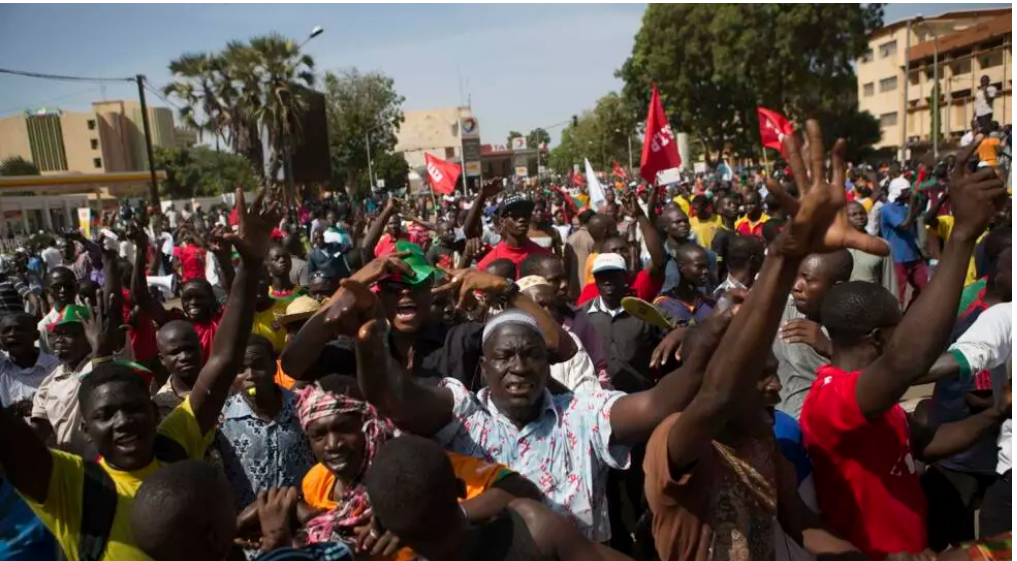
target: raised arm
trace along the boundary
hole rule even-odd
[[[232,287],[236,277],[236,272],[232,262],[231,247],[224,237],[227,232],[227,228],[223,227],[215,227],[209,235],[209,250],[215,258],[223,277],[224,287],[228,290]]]
[[[209,359],[200,371],[193,390],[189,396],[190,404],[203,435],[214,428],[234,380],[243,365],[243,359],[246,342],[253,326],[254,304],[272,227],[279,222],[280,207],[273,197],[266,197],[266,191],[262,189],[251,208],[245,208],[242,189],[237,189],[237,196],[239,232],[229,234],[226,239],[236,247],[241,257],[241,264],[230,292],[223,317],[214,338]]]
[[[130,290],[133,298],[138,307],[148,315],[159,326],[163,325],[171,320],[170,315],[164,307],[152,298],[148,288],[146,276],[148,237],[143,227],[137,227],[128,233],[136,246],[135,257],[133,266]]]
[[[970,448],[986,436],[997,433],[1002,423],[1011,417],[1011,388],[1009,380],[998,402],[987,409],[960,421],[942,424],[937,426],[924,424],[912,417],[909,424],[911,428],[910,444],[916,459],[929,463],[950,457]]]
[[[649,274],[656,279],[662,279],[664,274],[665,258],[664,246],[657,230],[638,204],[637,196],[633,191],[623,195],[623,201],[631,215],[635,217],[650,255],[650,263],[648,269]],[[656,203],[656,189],[653,188],[648,208],[652,214]]]
[[[482,233],[480,226],[485,203],[489,198],[494,196],[501,191],[501,184],[499,178],[494,178],[485,182],[478,197],[470,208],[464,223],[463,229],[464,235],[468,238],[480,237]]]
[[[395,198],[389,198],[385,206],[371,224],[360,246],[361,250],[367,255],[369,253],[373,258],[373,252],[383,233],[386,225],[391,217],[399,212],[399,206]],[[365,258],[365,262],[370,260]]]
[[[14,416],[9,409],[0,407],[0,464],[5,476],[20,493],[37,503],[46,503],[49,484],[53,466],[52,456],[44,443],[32,428],[20,418]]]
[[[945,347],[954,322],[969,259],[973,251],[977,237],[985,230],[995,211],[993,201],[1006,193],[1002,181],[991,168],[984,168],[973,174],[968,171],[967,163],[978,144],[979,139],[966,149],[963,157],[958,160],[951,179],[952,202],[956,223],[934,276],[899,324],[885,352],[860,374],[856,389],[856,399],[866,419],[874,419],[896,404],[910,386],[927,373]],[[921,333],[922,337],[915,337],[914,333]]]

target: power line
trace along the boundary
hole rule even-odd
[[[72,76],[49,74],[15,70],[0,68],[0,74],[8,74],[36,78],[69,81],[102,82],[112,82],[135,81],[135,78],[97,78]]]
[[[144,83],[144,87],[165,103],[178,110],[179,111],[183,111],[182,107],[171,101],[163,94],[158,89],[151,85],[147,81]]]

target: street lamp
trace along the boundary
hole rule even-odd
[[[285,175],[287,188],[286,191],[286,202],[288,205],[293,203],[295,191],[292,164],[292,148],[290,145],[293,139],[286,137],[284,143]],[[308,41],[322,34],[325,29],[319,25],[313,28],[306,39],[297,45],[297,51],[298,53]]]
[[[631,133],[626,133],[628,144],[628,169],[630,174],[633,170],[632,153],[632,137]],[[615,129],[615,133],[623,133],[622,129]]]
[[[318,24],[312,29],[307,38],[298,45],[298,50],[302,48],[307,42],[316,37],[320,35],[324,32],[324,28]]]

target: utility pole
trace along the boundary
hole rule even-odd
[[[151,135],[150,125],[144,88],[145,75],[137,74],[136,81],[138,89],[147,156],[150,174],[149,196],[151,200],[150,204],[160,209],[159,198]]]
[[[912,21],[916,20],[920,21],[920,15],[915,18],[907,20],[906,33],[905,62],[904,71],[903,94],[904,101],[903,102],[902,112],[900,142],[900,150],[898,156],[898,160],[902,162],[905,161],[907,152],[907,132],[908,110],[909,105],[908,100],[908,95],[910,72],[910,49],[911,39]]]
[[[370,129],[365,135],[366,149],[369,177],[369,192],[373,192],[375,188],[373,174],[372,162],[371,158],[370,145]]]

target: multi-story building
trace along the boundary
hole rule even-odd
[[[969,129],[974,115],[974,97],[982,76],[987,76],[999,93],[993,103],[995,120],[1003,124],[1011,124],[1012,96],[1011,48],[1012,30],[1012,8],[948,12],[934,17],[917,17],[889,24],[870,34],[868,51],[856,61],[859,108],[879,118],[882,137],[877,146],[903,159],[913,151],[926,152],[931,144],[933,112],[937,108],[933,94],[938,75],[939,97],[940,147],[948,147]]]
[[[0,160],[13,156],[19,156],[34,163],[44,175],[68,172],[93,173],[139,171],[148,170],[148,164],[141,110],[139,101],[96,101],[91,112],[64,111],[57,108],[43,108],[0,119]],[[147,107],[153,146],[166,147],[195,144],[196,138],[193,132],[175,128],[171,110],[164,107]]]
[[[403,112],[404,120],[397,135],[396,152],[401,152],[412,170],[425,166],[425,154],[429,153],[433,156],[450,161],[461,161],[462,149],[459,128],[460,121],[473,116],[470,107],[454,107],[441,109]]]

